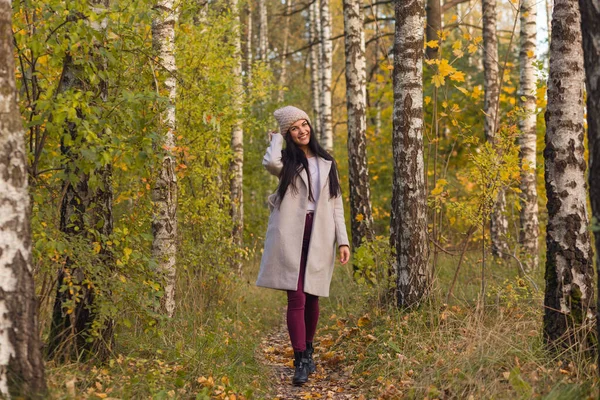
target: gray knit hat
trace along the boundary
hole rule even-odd
[[[303,119],[307,120],[309,124],[311,124],[310,120],[306,112],[300,109],[293,106],[285,106],[275,111],[274,115],[279,125],[281,135],[285,135],[289,129],[291,125],[298,121]]]

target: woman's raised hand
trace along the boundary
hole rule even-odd
[[[340,262],[343,266],[344,265],[349,261],[350,255],[350,251],[349,246],[345,245],[343,245],[339,247]]]
[[[269,143],[272,139],[273,134],[275,134],[279,132],[275,130],[271,131],[269,131],[268,133],[268,137]]]

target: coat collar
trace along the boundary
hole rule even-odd
[[[326,160],[321,157],[317,157],[318,164],[319,168],[319,176],[321,191],[325,185],[332,165],[332,161]],[[300,176],[305,185],[306,188],[308,188],[308,179],[306,170],[302,169],[300,173]]]

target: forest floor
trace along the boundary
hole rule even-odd
[[[352,379],[352,365],[344,365],[339,357],[332,353],[324,346],[320,345],[318,341],[315,342],[315,360],[317,367],[316,372],[310,375],[308,382],[301,386],[294,386],[291,382],[294,371],[293,362],[293,350],[289,342],[289,337],[285,325],[281,325],[278,329],[271,332],[268,337],[262,340],[257,357],[260,362],[269,368],[272,378],[273,385],[270,397],[279,400],[298,399],[366,399]]]

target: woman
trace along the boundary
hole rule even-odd
[[[312,344],[319,316],[318,298],[329,296],[329,290],[335,259],[335,242],[339,249],[340,262],[345,265],[350,257],[349,244],[346,230],[340,186],[335,161],[318,143],[310,124],[310,119],[304,111],[292,106],[287,106],[275,111],[274,115],[279,124],[280,131],[270,133],[270,144],[262,163],[270,173],[279,177],[279,184],[276,192],[268,197],[270,215],[260,270],[256,284],[262,287],[286,290],[288,299],[287,316],[287,325],[294,352],[294,384],[300,385],[308,381],[308,375],[317,369],[312,358],[313,348]],[[286,147],[282,151],[282,144],[285,139]]]

